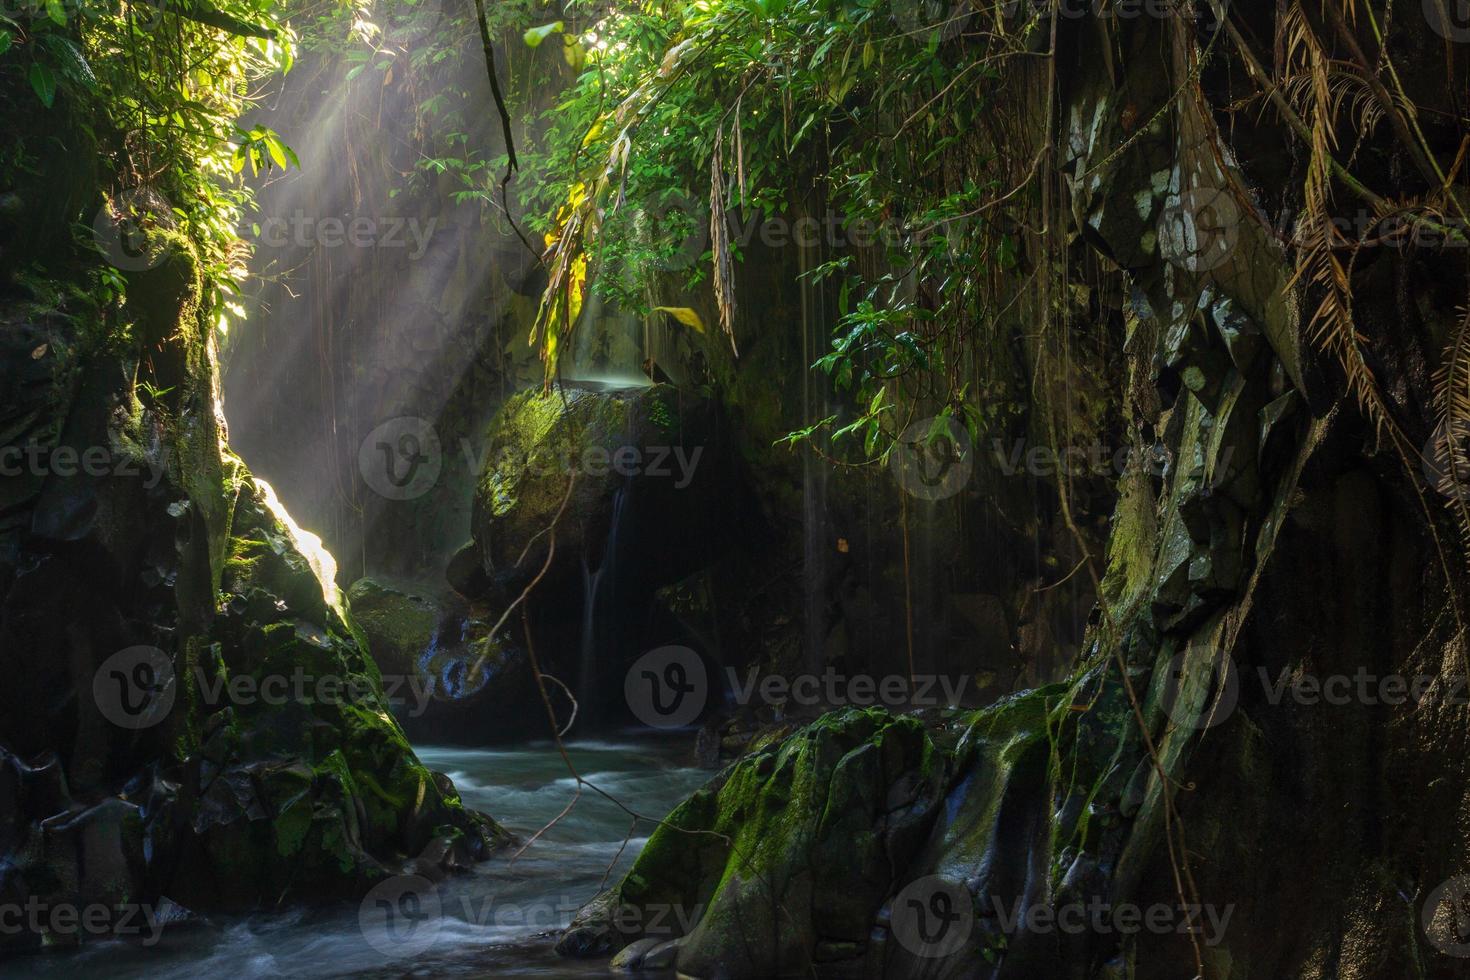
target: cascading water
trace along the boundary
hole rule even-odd
[[[632,494],[631,479],[615,491],[608,534],[598,567],[592,571],[584,553],[582,560],[584,595],[578,690],[579,714],[585,730],[600,719],[597,711],[599,663],[616,655],[622,636],[618,568],[626,521],[625,513]]]
[[[570,355],[563,376],[568,381],[597,381],[625,386],[640,386],[649,383],[640,366],[645,355],[642,320],[609,304],[593,289],[588,294],[581,324],[573,335]]]
[[[628,816],[617,804],[587,792],[564,817],[554,820],[577,788],[559,753],[547,743],[502,750],[420,747],[417,753],[426,766],[451,776],[466,805],[492,813],[523,839],[550,825],[534,847],[514,862],[494,861],[443,882],[420,913],[426,942],[397,946],[393,935],[364,928],[357,904],[319,909],[297,907],[250,915],[221,915],[168,926],[158,934],[159,943],[89,943],[72,956],[30,957],[24,968],[29,976],[63,980],[179,980],[224,973],[240,980],[285,976],[398,978],[411,975],[474,979],[512,976],[550,978],[607,976],[606,963],[560,959],[553,954],[547,933],[566,926],[574,910],[608,880],[616,880],[630,867],[651,828],[644,823],[628,841]],[[682,763],[687,746],[667,739],[621,737],[616,741],[567,742],[567,754],[579,773],[636,811],[663,814],[709,776]]]

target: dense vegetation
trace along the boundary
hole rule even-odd
[[[515,745],[550,736],[568,771],[566,810],[524,837],[518,858],[588,798],[617,806],[627,834],[556,950],[693,976],[1437,977],[1458,975],[1467,781],[1465,586],[1470,562],[1470,279],[1466,272],[1470,70],[1449,3],[1301,0],[1265,5],[889,0],[382,0],[29,0],[0,12],[0,362],[8,388],[0,431],[35,460],[100,448],[154,474],[150,484],[38,465],[0,490],[0,709],[0,904],[25,897],[175,899],[199,912],[261,912],[465,873],[511,839],[417,757],[407,737]],[[973,686],[963,704],[746,703],[710,681],[686,749],[719,773],[665,818],[604,790],[575,766],[561,739],[649,721],[633,693],[644,658],[678,643],[709,676],[955,678]],[[1228,911],[1228,929],[1060,934],[1005,919],[1021,906],[1053,910],[1095,902]],[[168,721],[116,738],[93,678],[110,656],[146,648],[179,691]],[[428,229],[414,253],[271,245],[267,230],[303,198],[317,221],[384,217]],[[1288,680],[1368,673],[1425,680],[1413,703],[1304,701]],[[349,678],[351,695],[245,706],[200,693],[300,670]],[[903,896],[937,880],[967,939],[939,953],[905,935]],[[421,492],[372,484],[370,465],[399,453],[435,470]],[[679,463],[675,475],[566,463],[626,451]],[[387,696],[404,679],[443,685],[413,718]],[[675,932],[619,924],[671,905],[693,913]],[[223,388],[253,396],[230,447]],[[631,840],[648,836],[630,871],[613,875]],[[44,928],[12,940],[26,951],[54,941]]]

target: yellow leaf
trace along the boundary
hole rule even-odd
[[[679,322],[701,333],[705,333],[705,327],[697,312],[690,308],[684,307],[661,307],[654,307],[654,312],[665,312],[671,315]]]
[[[596,120],[588,130],[582,142],[582,146],[585,147],[594,141],[603,133],[606,121],[610,118],[610,114],[603,114]]]
[[[563,52],[565,60],[572,70],[580,72],[586,64],[586,51],[575,36],[565,36]]]

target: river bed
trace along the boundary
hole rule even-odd
[[[358,903],[329,911],[297,909],[239,917],[210,916],[206,921],[163,928],[156,943],[95,941],[77,950],[11,960],[5,967],[19,976],[67,978],[229,978],[374,976],[533,977],[606,976],[606,961],[581,962],[559,959],[551,949],[556,932],[568,923],[575,909],[627,870],[653,826],[644,821],[629,839],[631,817],[617,805],[587,790],[574,807],[513,863],[508,859],[516,848],[442,884],[422,906],[410,938],[385,935],[382,921],[360,915]],[[548,743],[507,749],[419,748],[423,763],[451,776],[466,805],[490,814],[524,840],[555,818],[575,795],[575,784],[554,745]],[[568,743],[568,753],[579,773],[638,814],[661,818],[712,774],[689,766],[688,739],[629,737],[625,739]]]

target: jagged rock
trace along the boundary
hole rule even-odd
[[[420,764],[388,709],[376,669],[333,581],[332,557],[292,522],[271,491],[226,451],[214,401],[216,382],[211,330],[199,308],[198,267],[188,242],[175,235],[165,243],[171,257],[130,284],[127,312],[138,321],[106,340],[100,312],[83,294],[57,290],[62,306],[17,329],[12,304],[0,304],[0,362],[10,395],[0,417],[6,445],[37,453],[33,479],[5,497],[0,528],[0,782],[0,894],[55,903],[130,901],[158,906],[165,896],[196,910],[244,908],[358,893],[411,858],[455,868],[488,854],[509,836],[487,818],[463,809],[455,793]],[[28,948],[49,939],[26,930],[12,941]]]

